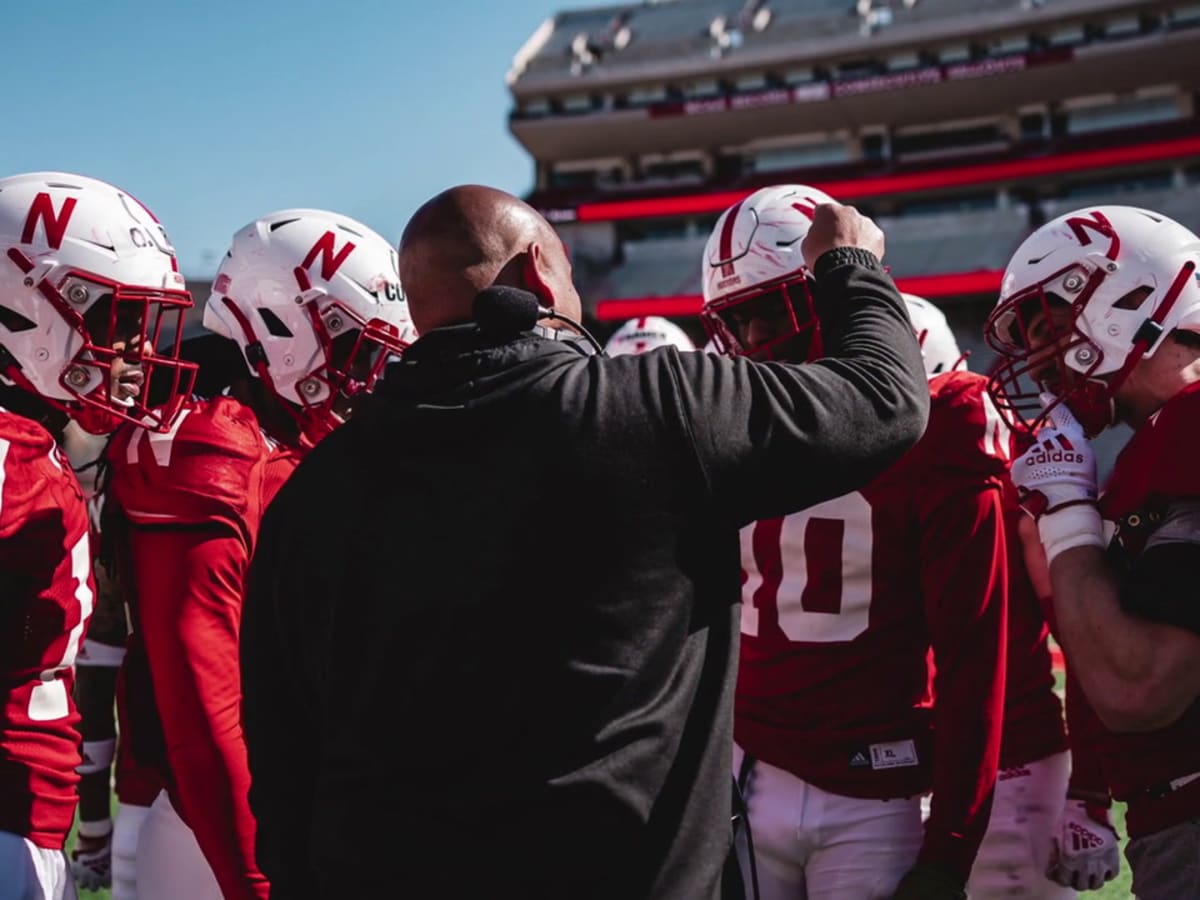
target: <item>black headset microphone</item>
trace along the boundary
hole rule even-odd
[[[482,332],[497,335],[514,335],[521,332],[537,330],[539,320],[554,319],[564,322],[579,336],[586,340],[599,356],[604,354],[603,348],[582,324],[547,307],[542,306],[535,295],[528,291],[510,286],[492,286],[480,292],[473,302],[473,317]],[[543,336],[558,337],[551,333]]]

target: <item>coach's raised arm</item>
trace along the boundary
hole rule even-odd
[[[783,515],[854,490],[879,474],[914,444],[924,431],[930,397],[919,348],[901,296],[881,265],[885,237],[875,224],[851,207],[830,203],[817,206],[801,251],[814,278],[824,349],[822,358],[809,364],[756,363],[747,359],[715,360],[709,355],[673,355],[683,372],[679,386],[684,410],[715,496],[739,525],[761,518]]]
[[[879,263],[884,241],[875,225],[846,206],[819,207],[804,246],[816,275],[828,357],[815,364],[762,363],[666,348],[612,359],[598,355],[556,316],[579,318],[581,305],[563,243],[539,213],[506,192],[464,185],[433,197],[410,220],[399,247],[400,272],[419,337],[360,413],[315,448],[279,493],[262,526],[242,625],[244,721],[253,779],[250,800],[258,821],[258,860],[273,883],[273,899],[346,896],[526,897],[583,900],[716,900],[730,843],[732,714],[740,609],[738,527],[854,490],[898,457],[922,435],[930,399],[921,358],[900,296]]]

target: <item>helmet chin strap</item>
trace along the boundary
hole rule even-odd
[[[304,407],[289,400],[279,391],[271,374],[265,349],[256,334],[248,318],[228,296],[222,296],[222,302],[235,318],[246,339],[245,355],[248,363],[256,375],[297,426],[302,435],[314,444],[333,430],[337,425],[323,421],[321,416],[307,412]]]

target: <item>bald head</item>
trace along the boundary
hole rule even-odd
[[[471,321],[474,297],[491,285],[510,285],[534,292],[542,303],[572,317],[579,317],[580,300],[571,280],[570,264],[560,239],[541,215],[518,198],[497,189],[476,185],[462,185],[440,193],[420,207],[406,226],[399,247],[400,272],[413,321],[420,334],[438,327]]]

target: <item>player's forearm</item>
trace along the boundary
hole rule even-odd
[[[1006,650],[1007,593],[1006,545],[1003,512],[998,491],[972,484],[965,493],[953,494],[953,502],[939,502],[935,513],[924,520],[924,528],[953,552],[940,552],[928,539],[922,550],[926,560],[923,581],[935,663],[933,806],[919,860],[967,879],[988,824],[1000,753],[1003,718]]]
[[[1131,616],[1121,608],[1117,581],[1099,548],[1082,546],[1064,551],[1053,560],[1050,569],[1054,590],[1054,608],[1058,627],[1071,666],[1095,712],[1109,729],[1120,731],[1154,730],[1172,722],[1186,705],[1186,698],[1174,699],[1162,666],[1171,657],[1165,653],[1170,627]]]
[[[939,683],[934,716],[935,741],[932,809],[919,859],[961,876],[965,883],[985,833],[990,815],[1000,751],[1003,701],[1002,684],[989,683],[994,673],[951,672],[943,680],[939,669]]]

